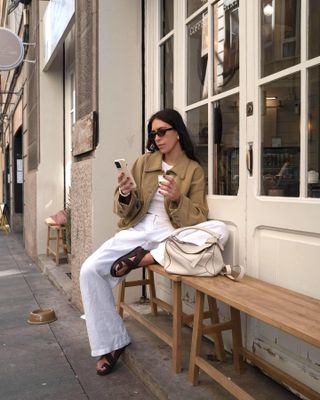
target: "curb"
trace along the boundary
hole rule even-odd
[[[37,264],[41,272],[47,276],[50,281],[59,291],[63,292],[66,296],[68,301],[72,300],[71,299],[72,291],[72,279],[66,274],[70,273],[70,264],[61,264],[57,266],[53,260],[49,257],[44,254],[39,255],[37,260]]]

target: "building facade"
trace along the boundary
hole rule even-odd
[[[320,122],[319,117],[320,65],[319,26],[320,6],[317,0],[139,0],[100,1],[96,0],[56,1],[32,1],[28,7],[30,14],[30,41],[37,44],[28,50],[28,56],[37,63],[24,65],[23,98],[15,107],[22,120],[12,118],[4,124],[2,138],[8,137],[10,158],[6,155],[8,144],[2,144],[3,172],[13,156],[14,138],[21,130],[24,173],[23,231],[26,249],[35,258],[44,251],[46,232],[44,219],[64,207],[70,195],[72,219],[72,254],[73,302],[81,308],[78,278],[81,264],[87,256],[115,232],[116,220],[112,213],[113,192],[117,182],[113,164],[114,158],[126,158],[129,165],[145,150],[147,117],[162,107],[174,107],[182,113],[192,134],[198,156],[206,172],[210,217],[224,221],[230,229],[231,237],[225,250],[225,262],[245,264],[247,274],[319,299],[320,213]],[[245,318],[245,343],[270,362],[287,371],[316,390],[320,376],[320,351],[251,318]],[[186,286],[183,290],[183,301],[186,312],[193,308],[193,292]],[[166,300],[170,300],[171,288],[160,278],[157,283],[158,293]],[[68,17],[55,36],[51,33],[60,13]],[[220,312],[225,315],[228,310],[220,303]],[[225,341],[228,346],[230,341],[226,335]]]

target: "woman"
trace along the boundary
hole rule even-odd
[[[104,375],[109,374],[130,340],[122,320],[116,311],[112,290],[132,269],[148,265],[155,262],[163,264],[163,240],[171,234],[176,228],[200,224],[220,234],[220,240],[223,245],[227,241],[228,233],[224,224],[217,221],[207,221],[208,211],[206,199],[204,173],[195,156],[193,146],[186,127],[180,114],[173,109],[165,109],[153,115],[148,124],[148,152],[137,159],[132,169],[132,173],[137,186],[136,189],[132,189],[132,182],[121,173],[118,177],[118,187],[115,194],[114,210],[120,217],[119,226],[121,230],[112,238],[108,240],[86,260],[81,269],[80,284],[92,356],[99,356],[96,366],[97,374]],[[164,179],[158,184],[158,179],[162,174]]]

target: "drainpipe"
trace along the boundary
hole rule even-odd
[[[144,132],[145,122],[145,28],[144,30],[145,24],[145,1],[141,0],[141,82],[142,84],[141,88],[142,94],[141,124],[142,128],[142,154],[145,153],[145,136]],[[141,302],[145,302],[147,298],[146,293],[146,285],[142,285],[142,294],[140,300]],[[144,267],[142,270],[142,278],[145,279],[146,277],[146,272]]]

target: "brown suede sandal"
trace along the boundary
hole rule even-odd
[[[98,375],[102,376],[106,375],[110,373],[121,355],[127,346],[127,345],[123,347],[114,351],[114,354],[110,353],[104,355],[99,358],[99,360],[101,360],[105,359],[107,362],[104,363],[100,368],[96,370]]]
[[[114,277],[118,277],[118,278],[122,277],[127,274],[132,270],[138,268],[140,263],[142,259],[149,251],[146,250],[139,246],[127,254],[119,258],[113,263],[111,267],[110,274]]]

